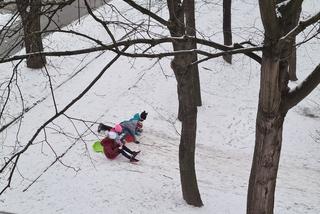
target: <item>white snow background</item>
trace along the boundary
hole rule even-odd
[[[131,165],[125,157],[119,156],[114,160],[108,160],[102,153],[94,153],[91,146],[96,139],[104,137],[96,135],[97,123],[92,128],[92,133],[82,122],[72,121],[63,116],[57,120],[46,129],[47,142],[43,142],[44,132],[39,135],[35,143],[20,158],[18,168],[10,188],[0,197],[0,211],[19,213],[62,213],[179,213],[238,214],[245,213],[247,188],[254,146],[255,130],[255,120],[257,108],[259,84],[259,64],[243,55],[233,56],[233,65],[228,65],[220,57],[199,65],[203,106],[198,108],[198,125],[196,149],[196,169],[199,187],[204,205],[201,209],[187,205],[182,198],[178,161],[178,152],[180,124],[177,120],[177,103],[176,82],[169,65],[171,58],[163,59],[158,63],[150,59],[130,59],[122,57],[110,68],[90,91],[65,114],[88,121],[101,122],[112,124],[128,119],[135,113],[144,110],[150,113],[144,124],[144,132],[140,140],[142,144],[128,144],[130,148],[141,151],[138,157],[140,162]],[[284,126],[282,151],[275,197],[275,213],[288,214],[320,214],[320,144],[317,133],[320,129],[320,87],[288,113]],[[19,66],[17,78],[22,94],[25,99],[24,106],[29,107],[38,101],[38,104],[24,115],[21,123],[17,123],[4,133],[1,133],[0,162],[1,167],[14,148],[20,149],[28,142],[39,126],[55,113],[48,80],[45,70],[29,70],[23,61]],[[57,105],[60,110],[80,93],[115,54],[107,52],[68,57],[48,57],[48,71],[51,76]],[[232,16],[233,40],[237,42],[248,40],[258,43],[262,43],[263,35],[257,2],[237,0],[233,3]],[[222,42],[222,1],[206,4],[199,0],[197,7],[197,25],[202,37]],[[298,49],[298,82],[290,84],[294,87],[320,63],[319,40],[314,39]],[[95,45],[88,40],[71,35],[56,33],[44,38],[46,50],[72,50]],[[110,41],[104,29],[89,16],[67,27],[76,31],[87,33],[104,41]],[[22,108],[18,89],[14,88],[12,101],[8,104],[10,108],[3,114],[8,115],[6,121],[1,121],[1,126],[11,120],[10,116],[18,115]],[[111,1],[124,15],[136,23],[140,23],[143,15],[131,9],[120,0]],[[305,0],[302,13],[304,18],[320,10],[318,0]],[[2,83],[10,78],[15,63],[0,64],[0,77]],[[109,5],[99,8],[96,14],[115,18],[115,14],[111,13]],[[166,17],[166,8],[162,8],[159,0],[152,10]],[[63,131],[76,138],[78,132],[84,134],[82,139],[76,140],[61,135],[58,131]],[[160,34],[169,34],[166,30],[153,27],[149,29]],[[4,175],[0,175],[1,188],[7,184]],[[117,29],[116,37],[120,38],[125,34],[124,30]],[[63,155],[60,161],[54,163],[56,156]],[[170,45],[164,45],[162,50],[169,49]],[[20,125],[20,132],[17,138],[16,131]],[[28,187],[35,180],[34,184]]]
[[[11,18],[12,16],[13,15],[9,13],[5,14],[1,14],[0,12],[0,31],[5,25],[6,27],[6,25]]]

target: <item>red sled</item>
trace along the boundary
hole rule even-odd
[[[134,142],[134,137],[131,135],[127,134],[125,137],[125,140],[127,143]]]

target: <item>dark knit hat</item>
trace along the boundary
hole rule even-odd
[[[144,111],[140,114],[140,120],[143,121],[147,118],[148,113]]]

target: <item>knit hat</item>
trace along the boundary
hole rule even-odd
[[[122,131],[122,126],[120,124],[116,124],[114,128],[114,129],[117,133],[121,133]]]
[[[144,111],[140,114],[140,120],[143,121],[147,118],[148,113]]]
[[[117,135],[115,132],[111,131],[109,132],[108,133],[108,138],[110,139],[114,139],[118,136]]]

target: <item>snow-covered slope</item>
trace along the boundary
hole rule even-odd
[[[221,59],[215,59],[200,65],[203,105],[198,112],[198,129],[196,155],[196,167],[199,186],[202,198],[205,205],[201,208],[189,207],[182,199],[178,163],[178,151],[180,124],[177,120],[177,104],[176,83],[169,65],[170,59],[163,59],[158,63],[149,59],[129,59],[122,57],[113,65],[89,92],[65,114],[87,121],[86,125],[80,121],[71,121],[63,116],[46,128],[47,142],[43,141],[44,132],[38,137],[36,142],[21,158],[18,169],[10,189],[0,196],[0,211],[8,211],[16,213],[182,213],[199,213],[234,214],[245,213],[247,187],[254,143],[255,119],[259,85],[259,66],[253,61],[244,56],[240,55],[233,58],[233,65],[228,65]],[[276,193],[275,212],[283,214],[320,213],[320,183],[319,179],[320,145],[313,139],[319,126],[320,116],[319,87],[308,98],[292,110],[288,115],[284,126],[283,147]],[[23,118],[18,139],[15,131],[19,124],[14,125],[8,132],[1,134],[0,157],[8,156],[16,139],[22,145],[26,144],[39,126],[55,113],[46,71],[28,70],[23,63],[19,67],[17,76],[25,101],[24,106],[30,106],[39,101]],[[77,96],[114,55],[108,52],[63,58],[53,57],[49,58],[48,72],[51,74],[57,105],[60,110]],[[129,144],[130,149],[141,150],[139,164],[131,164],[123,156],[111,161],[102,154],[93,153],[91,147],[94,141],[102,137],[95,134],[98,125],[90,122],[101,122],[112,124],[128,119],[135,113],[143,110],[149,111],[149,115],[144,124],[144,133],[140,139],[141,144]],[[233,17],[234,41],[250,40],[261,43],[262,36],[257,3],[251,3],[241,0],[234,2]],[[200,30],[206,34],[202,36],[221,41],[221,4],[198,4],[200,12],[197,19]],[[309,45],[299,49],[298,74],[301,80],[320,62],[319,49],[319,41],[312,40]],[[45,39],[47,50],[62,50],[88,47],[93,43],[68,35],[54,34]],[[106,32],[88,16],[82,20],[80,25],[69,26],[75,30],[92,34],[103,41],[106,37]],[[140,15],[119,1],[113,1],[128,17],[140,19]],[[1,64],[0,69],[1,80],[6,80],[11,74],[11,64]],[[12,115],[18,114],[20,107],[19,96],[17,92],[16,101],[6,113]],[[306,2],[305,8],[312,12],[317,10],[316,0]],[[118,39],[124,34],[120,29],[117,34]],[[102,13],[110,7],[106,6],[98,11]],[[6,183],[1,175],[1,187]],[[69,137],[59,134],[61,130],[65,132]],[[56,163],[56,156],[63,155]],[[77,133],[84,134],[80,140]],[[29,185],[36,181],[29,189]],[[91,126],[92,132],[87,128]]]

